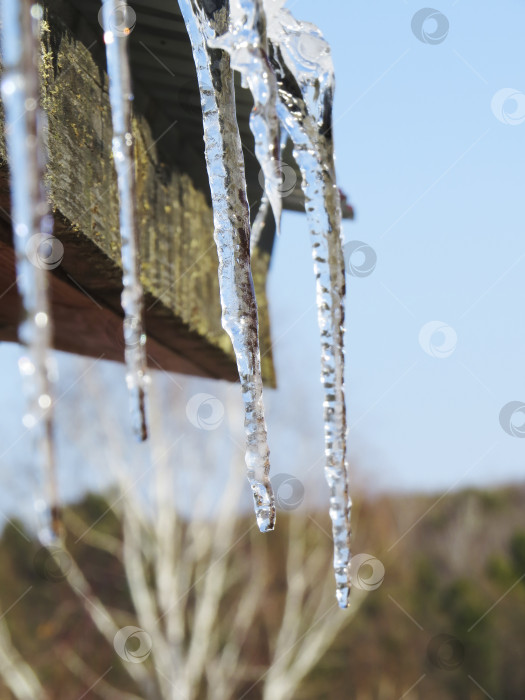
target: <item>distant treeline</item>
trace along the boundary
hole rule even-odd
[[[373,558],[358,571],[361,590],[371,587],[355,614],[291,700],[396,700],[400,698],[432,700],[523,700],[525,696],[525,485],[489,491],[471,490],[436,496],[383,496],[375,499],[355,498],[353,548],[355,554],[367,553]],[[0,549],[0,601],[15,648],[34,670],[52,700],[78,699],[95,678],[109,669],[107,679],[123,692],[137,692],[109,645],[102,638],[54,562],[27,538],[20,522],[5,526]],[[107,500],[90,495],[64,515],[69,528],[68,544],[93,591],[109,609],[127,609],[132,620],[133,605],[119,550],[121,524],[113,513],[107,513]],[[264,538],[267,564],[263,606],[243,651],[244,660],[263,673],[268,660],[268,638],[279,630],[286,579],[287,533],[290,520],[299,512],[280,513],[278,530]],[[329,522],[324,514],[311,512],[302,534],[308,547],[326,547],[328,575],[330,566]],[[224,606],[235,606],[235,591],[241,591],[251,551],[249,543],[242,541],[232,555],[240,576]],[[236,699],[254,700],[263,697],[263,683],[241,683]],[[76,545],[79,519],[97,525]],[[384,566],[384,580],[374,580],[374,558]],[[0,698],[14,697],[0,679]],[[105,697],[100,695],[92,689],[85,698]],[[183,604],[192,607],[191,594]],[[247,527],[242,519],[238,529]],[[88,661],[91,672],[81,662]],[[201,698],[208,697],[204,687]]]

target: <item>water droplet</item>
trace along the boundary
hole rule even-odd
[[[40,328],[44,328],[47,326],[48,322],[48,316],[46,313],[42,312],[38,312],[35,316],[35,321],[36,325]]]
[[[38,401],[40,408],[44,409],[48,409],[51,405],[52,401],[50,396],[46,394],[43,394],[39,396]]]
[[[43,10],[42,6],[38,4],[34,4],[31,8],[31,16],[35,19],[40,21],[43,17]]]
[[[22,422],[24,426],[28,429],[32,429],[35,426],[36,422],[36,418],[31,414],[25,414],[23,417]]]
[[[35,367],[31,360],[28,357],[24,356],[19,359],[18,365],[19,363],[19,369],[21,374],[25,376],[29,376],[33,375],[35,371]]]

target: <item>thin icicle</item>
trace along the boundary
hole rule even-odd
[[[341,205],[336,183],[332,135],[332,112],[334,81],[330,49],[317,28],[310,24],[297,22],[288,11],[281,9],[282,0],[267,0],[269,11],[268,26],[271,48],[271,58],[277,77],[279,88],[278,114],[294,145],[294,156],[301,170],[308,219],[311,235],[317,290],[318,320],[321,333],[321,380],[324,388],[325,474],[330,490],[330,506],[334,543],[334,562],[337,601],[344,609],[349,604],[350,518],[351,502],[348,491],[348,470],[346,458],[346,416],[344,392],[344,301],[345,291],[344,260],[341,236]]]
[[[50,353],[52,330],[49,310],[47,270],[56,267],[62,258],[63,246],[53,235],[53,219],[50,214],[43,182],[43,176],[46,158],[42,132],[44,117],[39,106],[40,94],[40,31],[42,8],[29,0],[1,0],[1,35],[3,70],[1,82],[1,90],[5,113],[6,138],[10,175],[13,232],[16,263],[17,283],[23,306],[23,318],[19,327],[19,339],[25,347],[24,355],[18,360],[27,399],[27,411],[22,423],[32,434],[37,479],[40,483],[35,500],[38,535],[44,546],[56,542],[60,535],[60,528],[53,439],[53,411],[51,388],[56,372]]]
[[[236,357],[245,408],[245,430],[247,439],[246,458],[247,474],[253,493],[257,522],[261,531],[273,530],[275,521],[275,505],[269,477],[269,453],[263,405],[257,311],[250,265],[250,230],[244,164],[235,108],[235,98],[232,71],[228,55],[220,49],[212,49],[206,41],[225,32],[228,26],[227,3],[215,2],[213,7],[222,7],[208,12],[205,8],[211,6],[207,0],[178,0],[191,42],[200,86],[206,157],[214,214],[214,233],[219,259],[219,276],[222,311],[222,325],[230,336]]]
[[[265,191],[262,197],[258,211],[251,229],[250,246],[251,253],[253,254],[254,250],[258,244],[265,226],[267,217],[269,212],[270,203]]]
[[[209,38],[209,46],[217,48],[222,48],[230,54],[232,68],[240,72],[243,86],[249,88],[254,101],[254,106],[250,115],[250,128],[255,138],[255,153],[264,175],[266,195],[271,205],[278,230],[280,225],[282,207],[280,186],[281,185],[279,123],[276,112],[277,88],[275,76],[269,62],[266,28],[266,19],[262,0],[230,0],[229,6],[230,18],[228,31],[217,38]]]
[[[123,273],[123,289],[121,301],[125,316],[124,323],[125,357],[127,372],[126,379],[129,391],[133,431],[138,440],[147,439],[147,429],[145,403],[148,382],[146,352],[146,337],[144,329],[144,311],[143,290],[140,278],[139,237],[136,204],[136,183],[133,134],[132,136],[132,104],[133,98],[127,44],[127,37],[131,29],[122,25],[122,18],[126,16],[127,5],[125,0],[103,0],[102,11],[109,83],[109,94],[112,112],[113,132],[113,156],[117,174],[120,205],[120,221],[121,253]]]
[[[265,188],[259,207],[257,214],[252,226],[250,242],[250,249],[252,254],[258,245],[267,221],[270,204]],[[288,141],[288,135],[285,129],[280,134],[280,138],[279,151],[281,155]],[[283,173],[282,162],[279,165],[279,174],[281,179],[279,195],[282,198],[282,190],[284,177]],[[275,103],[277,119],[277,102]],[[277,232],[280,233],[279,227],[277,227]],[[273,67],[270,67],[273,74]],[[276,80],[274,73],[274,80]]]

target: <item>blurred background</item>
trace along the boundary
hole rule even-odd
[[[24,395],[16,369],[19,347],[1,345],[0,462],[4,479],[0,507],[6,524],[2,542],[0,662],[4,697],[95,698],[339,698],[385,700],[408,698],[519,700],[525,696],[525,529],[524,414],[525,400],[523,297],[525,254],[522,189],[525,178],[525,57],[522,38],[525,6],[516,0],[497,3],[446,2],[433,11],[413,1],[354,3],[293,0],[287,4],[297,18],[318,24],[332,47],[336,73],[335,136],[339,185],[350,195],[357,219],[343,223],[347,266],[346,376],[355,553],[362,556],[350,612],[335,610],[330,568],[331,542],[323,468],[322,394],[319,379],[319,347],[310,244],[304,215],[285,212],[267,283],[278,388],[264,391],[272,466],[279,507],[278,531],[264,537],[253,530],[250,493],[244,478],[241,400],[238,386],[152,371],[153,449],[131,442],[123,366],[57,354],[60,375],[57,406],[60,490],[67,505],[68,551],[54,557],[31,544],[30,457],[21,422]],[[122,627],[127,647],[115,636]]]

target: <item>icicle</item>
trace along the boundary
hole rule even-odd
[[[270,203],[266,191],[264,191],[257,214],[252,226],[250,242],[250,248],[252,255],[259,242],[267,220]],[[280,135],[279,153],[281,154],[285,149],[288,139],[288,134],[284,129]],[[279,163],[279,175],[281,179],[283,176],[282,163]],[[282,189],[279,191],[279,197],[282,197]],[[280,233],[279,226],[277,228],[277,232]],[[283,184],[282,180],[280,186],[282,188]],[[271,68],[272,72],[273,74],[273,68]],[[277,102],[275,106],[277,107]]]
[[[346,458],[346,417],[344,393],[344,299],[345,291],[344,260],[341,236],[341,204],[336,184],[332,134],[332,112],[334,81],[330,49],[317,28],[310,24],[297,22],[288,11],[281,9],[282,0],[266,0],[272,65],[276,72],[279,90],[278,114],[294,145],[294,156],[300,168],[312,243],[317,289],[318,318],[321,334],[321,379],[324,389],[325,455],[325,474],[330,490],[330,515],[332,520],[337,601],[343,609],[349,604],[350,519],[351,502],[348,491],[348,470]]]
[[[126,16],[127,5],[125,0],[103,0],[102,10],[109,82],[109,94],[112,112],[113,130],[113,156],[118,179],[120,210],[121,253],[123,272],[123,290],[121,300],[125,316],[124,323],[125,357],[127,372],[126,379],[129,391],[133,431],[138,440],[147,439],[147,427],[145,409],[145,398],[148,382],[146,352],[146,336],[144,330],[144,310],[143,291],[140,279],[139,238],[136,205],[136,183],[134,153],[134,142],[132,132],[132,102],[133,98],[127,46],[127,37],[131,29],[122,25],[122,18]]]
[[[50,353],[52,330],[49,311],[47,270],[56,267],[62,258],[63,246],[53,235],[53,220],[50,214],[43,182],[45,162],[45,150],[43,142],[43,114],[39,106],[40,92],[40,23],[43,9],[29,0],[1,0],[1,35],[3,70],[1,81],[1,90],[5,113],[6,138],[9,166],[17,282],[23,305],[23,318],[19,327],[19,338],[26,350],[19,362],[28,404],[23,424],[32,434],[37,479],[44,482],[35,500],[38,534],[42,544],[49,545],[60,537],[60,527],[54,455],[51,387],[56,373]]]
[[[275,76],[269,62],[266,29],[266,20],[262,0],[230,0],[229,7],[230,14],[229,31],[216,38],[208,38],[209,46],[223,49],[230,54],[232,68],[240,72],[243,86],[249,88],[255,103],[250,116],[250,127],[255,139],[255,153],[264,174],[266,195],[271,205],[278,230],[280,229],[281,212],[282,208],[280,187],[281,183],[279,129],[279,122],[276,112],[277,86]]]
[[[250,265],[250,227],[243,157],[236,116],[233,77],[228,55],[224,51],[208,47],[207,40],[226,31],[228,24],[227,3],[220,0],[212,4],[219,9],[207,12],[205,8],[211,6],[207,0],[178,0],[192,45],[201,94],[206,156],[214,214],[214,233],[219,259],[219,276],[223,326],[230,336],[236,357],[245,408],[245,429],[247,438],[246,461],[248,478],[253,492],[257,522],[261,531],[273,530],[275,521],[275,507],[269,476],[269,453],[263,407],[257,310]]]
[[[259,242],[266,223],[267,216],[269,211],[270,203],[266,193],[264,193],[255,219],[251,229],[250,246],[250,250],[252,254]]]

